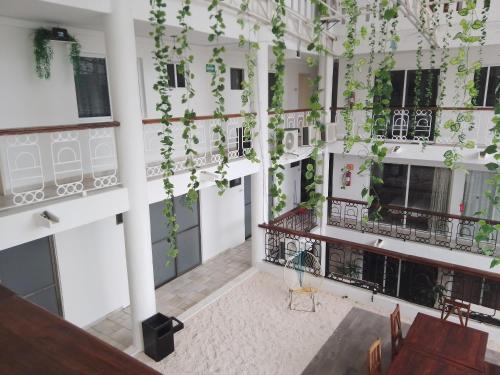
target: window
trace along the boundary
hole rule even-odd
[[[75,82],[78,110],[79,118],[102,117],[107,117],[111,116],[110,104],[105,58],[80,57],[80,70],[78,74],[75,74]]]
[[[168,81],[170,89],[171,88],[184,88],[185,86],[185,78],[184,73],[181,68],[179,64],[167,64]]]
[[[384,164],[383,168],[375,167],[371,172],[383,180],[383,184],[378,184],[372,185],[371,189],[382,205],[392,205],[433,211],[438,212],[448,212],[448,195],[451,178],[451,173],[448,169],[431,167],[397,164]]]
[[[230,76],[231,90],[243,90],[244,73],[244,69],[235,68],[231,68],[230,71]]]
[[[490,67],[484,67],[475,73],[475,86],[478,91],[478,95],[474,101],[474,105],[480,107],[493,107],[495,103],[496,92],[495,94],[496,87],[500,84],[500,66],[492,66]]]
[[[499,220],[500,218],[500,214],[499,210],[495,209],[495,206],[485,194],[485,192],[492,189],[492,180],[495,176],[495,174],[490,172],[476,171],[469,171],[466,177],[463,201],[465,210],[464,212],[465,216],[476,216],[476,213],[480,213],[477,216],[488,219]]]

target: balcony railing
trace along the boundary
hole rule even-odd
[[[328,197],[328,212],[327,225],[341,227],[364,232],[379,234],[385,236],[443,247],[450,249],[483,254],[493,256],[499,256],[499,249],[498,232],[492,233],[487,241],[483,241],[478,245],[475,239],[479,225],[478,218],[448,214],[419,209],[388,205],[381,206],[379,219],[374,219],[366,202],[334,197]],[[487,220],[491,224],[499,224],[499,221]]]
[[[120,126],[118,122],[102,122],[97,123],[10,129],[0,130],[0,150],[2,178],[0,201],[0,209],[30,204],[56,198],[85,193],[94,190],[118,185],[117,164],[114,127]]]
[[[459,114],[468,111],[472,111],[474,116],[474,127],[464,129],[465,139],[475,141],[477,145],[483,146],[491,143],[491,136],[490,130],[494,113],[493,108],[486,107],[473,109],[446,107],[439,108],[433,107],[409,108],[393,107],[389,119],[382,117],[374,118],[377,130],[370,134],[366,133],[362,127],[367,118],[372,118],[371,110],[353,110],[354,127],[353,131],[365,139],[370,138],[383,139],[388,141],[403,142],[425,142],[445,145],[454,144],[457,140],[453,133],[443,127],[445,122],[451,119],[455,120]],[[345,134],[345,125],[341,114],[342,108],[337,108],[335,117],[337,122],[337,139],[341,139]],[[439,137],[435,136],[435,127],[439,128]]]
[[[270,221],[270,224],[283,228],[285,228],[309,232],[318,225],[317,215],[316,215],[315,211],[310,209],[299,206],[285,213]]]
[[[197,128],[195,133],[200,143],[193,145],[197,154],[193,159],[197,167],[202,167],[212,165],[220,162],[221,156],[218,150],[217,143],[220,138],[212,130],[221,122],[212,116],[197,116],[195,120]],[[148,178],[154,178],[162,175],[161,164],[162,160],[161,151],[162,146],[161,139],[161,135],[163,126],[158,119],[143,120],[144,128],[144,146],[146,162],[146,171]],[[226,114],[228,120],[222,123],[223,125],[226,139],[226,151],[230,161],[244,157],[245,149],[251,147],[251,142],[243,139],[243,117],[239,114]],[[184,149],[184,140],[182,136],[184,128],[180,118],[172,118],[173,129],[174,147],[175,172],[179,173],[187,170],[186,162],[187,160]]]
[[[299,251],[308,251],[317,257],[321,263],[325,262],[325,272],[323,276],[329,279],[367,290],[427,307],[439,309],[443,296],[472,303],[472,311],[471,318],[483,322],[500,326],[500,319],[495,315],[500,306],[500,274],[409,255],[368,245],[356,243],[268,224],[261,224],[260,227],[266,230],[265,245],[265,261],[284,266],[286,261]],[[326,246],[326,260],[321,259],[321,246]]]

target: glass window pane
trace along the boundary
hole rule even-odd
[[[496,66],[498,67],[490,67],[490,73],[488,85],[488,89],[486,102],[486,106],[491,106],[491,107],[495,105],[495,97],[496,89],[500,83],[500,66]]]
[[[242,85],[244,78],[243,69],[234,68],[230,68],[230,76],[231,90],[242,90],[243,88],[243,83]]]
[[[372,190],[382,205],[391,205],[404,206],[405,202],[407,176],[408,166],[400,164],[384,164],[383,168],[375,167],[372,171],[376,176],[383,179],[383,183],[374,185],[372,186]]]
[[[401,107],[403,104],[404,88],[405,70],[399,71],[391,71],[391,81],[393,88],[391,99],[391,107]]]
[[[483,106],[485,94],[486,86],[487,73],[488,69],[487,67],[484,67],[479,70],[475,72],[474,79],[475,83],[475,87],[478,91],[478,95],[473,102],[474,106]]]
[[[111,115],[105,59],[103,58],[98,58],[80,57],[80,71],[75,76],[75,83],[77,99],[79,118],[92,117],[107,117]]]
[[[177,87],[185,87],[185,77],[184,73],[178,64],[177,66],[176,64],[176,71],[177,83]]]
[[[168,83],[168,87],[174,88],[176,87],[175,80],[175,68],[174,64],[167,64]]]
[[[418,103],[420,107],[431,107],[436,106],[438,89],[439,77],[440,72],[439,69],[426,69],[422,71],[421,81],[418,94]],[[416,76],[417,70],[409,70],[407,74],[406,95],[405,106],[410,107],[415,105]]]

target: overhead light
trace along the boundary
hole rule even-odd
[[[43,211],[43,212],[36,214],[35,215],[35,220],[38,224],[39,225],[48,228],[52,227],[51,226],[60,222],[60,219],[54,214],[48,211]]]
[[[487,155],[486,150],[486,149],[484,150],[479,152],[479,159],[485,159],[486,155]]]
[[[384,242],[383,240],[379,238],[379,239],[376,240],[374,244],[375,247],[380,247],[378,248],[382,247],[382,246]]]
[[[392,150],[392,153],[399,153],[401,151],[401,147],[398,145],[396,146],[394,146]]]
[[[220,179],[220,175],[219,174],[215,172],[205,171],[201,171],[200,173],[200,177],[203,177],[205,181],[215,182],[216,181]]]

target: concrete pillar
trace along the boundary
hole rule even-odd
[[[260,48],[257,53],[256,93],[257,97],[256,99],[258,123],[258,135],[254,140],[254,146],[261,162],[259,171],[252,176],[251,184],[252,206],[252,266],[263,260],[265,256],[264,245],[265,247],[265,231],[257,226],[262,223],[268,222],[268,194],[269,162],[268,129],[268,70],[269,58],[268,53],[269,47],[269,43],[260,43]]]
[[[318,71],[322,78],[321,82],[321,86],[322,91],[320,97],[321,102],[323,105],[325,112],[324,124],[330,123],[331,116],[330,112],[332,96],[333,76],[333,72],[334,60],[332,55],[328,55],[326,56],[321,56],[319,64]]]
[[[143,346],[141,322],[156,312],[156,308],[152,256],[148,194],[143,141],[143,135],[137,67],[137,59],[134,26],[130,0],[111,0],[111,12],[106,16],[105,25],[107,60],[111,93],[111,99],[114,119],[120,122],[120,126],[117,130],[117,146],[119,165],[119,173],[123,184],[128,190],[130,205],[129,211],[124,214],[124,224],[127,268],[132,319],[133,344],[136,350],[142,350]]]

